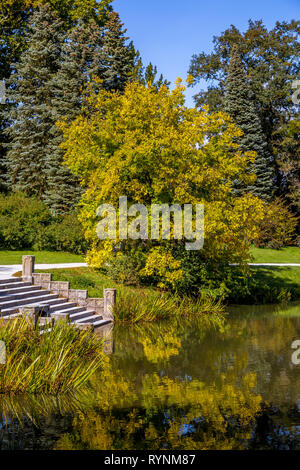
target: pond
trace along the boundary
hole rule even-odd
[[[266,306],[262,307],[232,307],[226,326],[220,329],[206,328],[197,321],[182,324],[171,322],[155,323],[141,326],[116,328],[102,332],[106,338],[105,349],[107,354],[103,371],[93,378],[91,385],[73,396],[47,397],[43,396],[14,398],[2,396],[0,403],[2,418],[0,433],[0,449],[79,449],[128,450],[189,449],[300,449],[300,366],[292,362],[292,343],[300,338],[300,304],[291,304],[285,307]]]

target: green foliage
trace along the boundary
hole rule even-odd
[[[142,278],[140,272],[145,266],[145,258],[142,252],[133,252],[121,254],[120,253],[113,257],[104,269],[105,273],[111,278],[115,281],[123,284],[130,285],[140,285]]]
[[[62,280],[70,282],[70,287],[76,289],[88,289],[89,297],[103,297],[103,290],[106,288],[117,288],[119,293],[119,289],[125,289],[122,285],[110,279],[106,276],[100,272],[92,269],[88,267],[82,267],[78,268],[66,269],[43,270],[43,272],[51,272],[53,281],[60,281]]]
[[[295,171],[290,169],[295,167],[295,156],[294,149],[298,147],[298,133],[291,134],[288,130],[289,122],[293,120],[299,121],[299,109],[294,104],[291,98],[293,93],[292,82],[299,78],[300,70],[299,56],[300,46],[298,39],[300,28],[300,22],[293,20],[289,22],[276,22],[273,29],[268,30],[262,21],[254,21],[250,20],[248,29],[243,33],[233,26],[213,38],[214,50],[208,54],[204,52],[193,55],[189,72],[193,78],[193,86],[199,83],[203,79],[208,82],[208,89],[197,94],[195,98],[197,106],[209,105],[212,111],[223,107],[225,94],[225,85],[228,74],[230,59],[234,45],[238,45],[240,50],[252,93],[252,99],[262,125],[263,134],[268,146],[268,151],[276,157],[277,167],[281,166],[280,162],[285,161],[285,168],[289,168],[289,172],[295,175]],[[281,171],[277,170],[277,189],[281,191],[283,195],[287,192],[285,176]],[[293,184],[297,182],[299,189],[299,172]],[[286,137],[288,132],[289,136],[288,143]]]
[[[28,25],[31,19],[31,14],[46,3],[55,16],[60,19],[62,30],[67,31],[71,29],[80,21],[87,23],[92,20],[101,27],[104,25],[111,10],[111,0],[53,0],[49,3],[48,0],[2,0],[0,6],[0,80],[6,79],[9,87],[10,77],[15,71],[15,64],[20,61],[20,57],[29,46],[26,34],[28,29]],[[7,116],[0,115],[0,191],[6,190],[8,185],[6,179],[6,154],[5,143],[7,139],[4,134],[5,130],[9,125],[8,121],[10,118],[11,103],[7,102],[5,106]],[[1,105],[1,112],[5,105]]]
[[[89,381],[91,377],[101,366],[103,361],[102,342],[90,331],[80,331],[73,326],[62,322],[57,323],[50,332],[45,333],[41,336],[39,331],[26,318],[18,318],[5,324],[1,319],[0,330],[0,340],[5,342],[6,348],[6,363],[0,366],[0,394],[41,393],[55,394],[70,392],[79,388]]]
[[[51,104],[53,99],[52,78],[54,73],[58,71],[60,50],[63,37],[61,33],[62,23],[50,11],[48,7],[44,7],[33,15],[29,28],[25,35],[28,46],[27,50],[22,54],[20,61],[15,66],[16,72],[8,81],[7,99],[15,103],[14,108],[5,116],[10,122],[10,126],[5,130],[9,140],[7,158],[7,164],[9,179],[12,189],[24,192],[28,195],[41,198],[47,188],[47,181],[45,170],[47,155],[50,150],[49,146],[52,136],[52,131],[56,118],[52,114],[52,108]]]
[[[8,196],[0,195],[0,247],[13,250],[33,247],[39,241],[39,237],[44,228],[51,223],[51,214],[48,208],[41,202],[32,198],[27,198],[21,193],[14,193]]]
[[[111,12],[104,29],[103,42],[103,53],[101,65],[101,73],[99,75],[103,81],[103,86],[106,90],[123,92],[126,84],[133,76],[135,65],[135,51],[132,44],[133,43],[127,44],[128,37],[125,36],[127,31],[121,21],[117,12]]]
[[[237,180],[234,184],[235,193],[239,194],[246,190],[250,191],[255,195],[266,200],[270,199],[274,190],[274,180],[275,174],[272,157],[268,150],[268,146],[262,130],[261,124],[253,103],[251,91],[247,81],[239,50],[237,46],[233,46],[231,55],[231,59],[225,86],[226,92],[224,102],[224,109],[232,118],[236,125],[240,127],[244,134],[236,140],[240,145],[241,150],[256,152],[256,157],[254,163],[248,171],[254,171],[256,175],[256,180],[250,186],[246,187]]]
[[[77,214],[73,212],[52,219],[51,225],[47,226],[39,239],[39,243],[35,244],[35,248],[42,250],[64,251],[77,254],[84,254],[87,250],[87,244],[84,237],[84,233],[82,227],[77,218]]]
[[[20,193],[13,193],[7,196],[0,194],[0,248],[14,250],[29,249],[44,250],[67,251],[78,254],[85,253],[87,248],[83,232],[76,213],[72,213],[56,217],[52,215],[49,209],[45,204],[38,200],[33,198],[29,198]]]
[[[64,120],[69,124],[80,114],[84,100],[83,91],[94,76],[101,79],[101,86],[110,91],[123,91],[126,82],[134,79],[135,59],[135,52],[131,43],[127,44],[127,38],[118,14],[114,12],[110,13],[105,26],[99,26],[96,21],[78,21],[71,31],[64,31],[62,20],[49,5],[41,5],[29,20],[29,24],[24,35],[26,46],[19,59],[14,65],[14,72],[7,82],[7,100],[10,104],[4,107],[3,124],[7,138],[6,146],[8,150],[6,157],[7,184],[10,189],[25,191],[28,195],[42,198],[56,214],[65,213],[73,209],[79,200],[82,191],[77,178],[62,164],[64,151],[60,146],[63,141],[63,135],[56,123]],[[92,83],[97,88],[100,84]]]
[[[117,289],[117,301],[115,309],[115,317],[117,322],[122,323],[131,323],[155,321],[169,318],[180,319],[198,319],[205,324],[215,324],[215,326],[223,324],[224,320],[224,307],[210,295],[205,295],[201,296],[196,300],[183,296],[181,297],[149,287],[144,288],[138,287],[124,286],[119,279],[117,282],[110,279],[97,270],[89,268],[76,268],[74,269],[58,269],[46,271],[51,272],[55,281],[64,280],[70,282],[71,288],[84,289],[88,289],[89,296],[96,297],[103,297],[103,288],[113,287]]]
[[[291,206],[294,212],[300,216],[300,148],[299,144],[300,136],[300,121],[299,116],[291,120],[285,125],[283,124],[278,130],[274,136],[275,140],[274,146],[278,161],[279,166],[283,176],[282,180],[282,196]]]
[[[72,29],[62,43],[59,67],[57,73],[52,74],[51,80],[52,100],[51,105],[52,117],[54,124],[59,120],[64,119],[69,123],[79,115],[82,107],[82,91],[94,75],[100,75],[103,71],[103,51],[102,30],[93,20],[86,24],[81,22]],[[47,184],[43,196],[44,201],[57,213],[63,213],[73,208],[78,201],[82,192],[77,178],[71,174],[67,167],[63,165],[63,158],[64,152],[60,145],[63,140],[62,132],[57,126],[53,125],[45,157],[45,173]]]
[[[112,0],[51,0],[50,2],[47,0],[2,0],[0,7],[0,80],[9,77],[11,72],[10,66],[18,60],[21,52],[26,48],[26,41],[24,37],[24,33],[28,25],[28,20],[32,12],[46,3],[52,11],[62,22],[64,31],[75,26],[79,20],[89,22],[92,18],[99,26],[103,26],[111,9]]]
[[[145,67],[144,67],[139,51],[135,51],[135,67],[133,77],[138,82],[147,86],[155,87],[158,91],[162,85],[169,87],[171,83],[164,78],[163,74],[161,74],[157,77],[158,72],[156,67],[151,62]]]
[[[280,303],[286,302],[292,300],[300,300],[300,267],[251,267],[250,274],[246,277],[241,277],[233,268],[230,281],[227,286],[228,289],[226,299],[228,303],[243,304],[257,304]]]
[[[122,323],[130,323],[158,321],[158,320],[179,318],[195,319],[199,318],[215,324],[216,325],[220,322],[224,321],[224,308],[220,301],[215,302],[211,296],[205,296],[199,297],[196,301],[186,296],[180,297],[166,293],[153,290],[141,290],[137,291],[127,289],[121,291],[114,312],[116,320]]]
[[[13,110],[7,109],[3,116],[11,122],[6,131],[9,140],[7,156],[8,183],[13,190],[20,190],[31,196],[36,196],[45,200],[51,209],[57,213],[65,213],[76,205],[81,193],[78,181],[66,167],[62,166],[63,154],[59,147],[63,137],[55,124],[64,114],[68,114],[70,119],[74,118],[80,107],[78,99],[75,107],[74,100],[70,100],[69,107],[64,106],[61,99],[56,96],[58,86],[65,86],[68,90],[68,83],[56,75],[60,68],[61,50],[65,37],[61,31],[62,23],[53,14],[47,6],[42,8],[32,16],[29,29],[26,33],[27,49],[21,56],[20,61],[15,65],[16,73],[7,81],[8,87],[7,96],[8,100],[15,103]],[[73,94],[78,95],[82,87],[82,81],[72,82]],[[69,95],[64,97],[64,102],[71,97]],[[70,114],[70,105],[72,110]]]

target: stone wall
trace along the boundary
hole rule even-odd
[[[113,294],[112,289],[104,289],[104,298],[88,298],[88,290],[70,289],[70,285],[69,282],[61,281],[52,281],[52,275],[49,273],[33,273],[33,284],[38,285],[66,299],[71,302],[74,302],[80,306],[84,307],[88,310],[92,310],[103,316],[103,319],[108,319],[114,322],[113,313],[113,307],[115,300],[115,294]]]

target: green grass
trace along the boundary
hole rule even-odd
[[[292,300],[300,300],[300,267],[275,267],[252,267],[251,270],[255,278],[261,285],[264,284],[269,287],[270,291],[272,289],[284,293],[283,291],[290,292]]]
[[[135,323],[143,321],[147,322],[178,317],[193,318],[198,317],[205,322],[211,322],[220,327],[224,318],[224,308],[220,302],[213,301],[211,298],[205,297],[194,300],[187,297],[180,297],[149,287],[140,287],[126,286],[113,281],[99,272],[90,268],[75,268],[71,269],[63,269],[45,270],[42,272],[51,272],[55,281],[70,281],[70,288],[79,289],[87,289],[90,297],[103,297],[103,288],[117,288],[117,304],[114,312],[116,321],[123,323]]]
[[[292,300],[300,300],[300,267],[262,266],[249,268],[251,276],[244,277],[236,276],[232,266],[232,272],[233,276],[228,295],[226,299],[229,304],[246,304],[250,305],[263,304],[271,304],[285,303]]]
[[[52,279],[55,281],[70,281],[70,288],[75,289],[87,289],[90,297],[103,297],[103,288],[115,288],[124,290],[124,286],[115,282],[97,271],[90,268],[86,268],[70,268],[42,270],[35,270],[35,272],[52,273]]]
[[[81,263],[85,262],[84,256],[72,254],[72,253],[59,252],[37,251],[4,251],[0,250],[0,265],[7,265],[22,264],[22,255],[35,255],[35,262],[39,264],[45,264],[68,263]]]
[[[270,249],[266,248],[261,248],[251,247],[250,253],[254,258],[253,262],[256,263],[300,263],[300,248],[294,247],[285,247],[279,250]]]
[[[39,329],[34,327],[26,318],[20,317],[12,321],[7,322],[0,320],[0,340],[6,344],[6,363],[0,365],[0,394],[47,393],[51,395],[56,395],[60,393],[72,392],[88,382],[91,377],[103,364],[103,354],[102,350],[103,344],[91,330],[81,331],[72,325],[62,322],[57,323],[50,331],[40,336]]]
[[[36,258],[36,263],[43,264],[70,263],[78,263],[85,262],[84,256],[72,254],[73,253],[40,251],[4,251],[0,250],[0,265],[22,264],[22,255],[34,255]],[[253,262],[258,263],[300,263],[300,249],[296,247],[286,247],[279,250],[274,250],[272,249],[251,247],[250,253],[254,258]]]

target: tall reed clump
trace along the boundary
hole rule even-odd
[[[197,299],[193,299],[186,296],[180,297],[173,294],[147,289],[133,289],[127,288],[118,290],[118,298],[114,312],[116,321],[123,323],[136,323],[142,321],[149,322],[157,320],[181,318],[193,319],[198,318],[205,319],[209,322],[223,322],[225,310],[221,301],[216,301],[208,296],[202,296]]]
[[[101,366],[103,360],[102,343],[91,331],[81,331],[69,324],[60,322],[55,325],[52,330],[41,335],[38,329],[24,318],[19,318],[5,324],[1,319],[0,328],[0,341],[4,341],[6,348],[6,364],[0,364],[0,394],[43,393],[54,395],[74,391],[88,382],[90,378]]]

